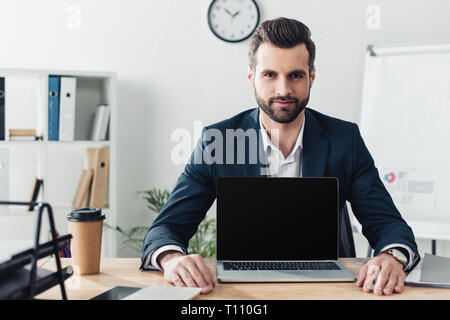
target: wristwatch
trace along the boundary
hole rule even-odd
[[[380,253],[384,253],[389,254],[397,261],[403,265],[403,267],[406,267],[408,260],[406,256],[399,250],[394,248],[391,248]]]

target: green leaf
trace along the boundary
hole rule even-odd
[[[188,252],[190,254],[200,254],[202,257],[207,258],[216,257],[216,238],[215,236],[216,232],[215,219],[211,219],[205,218],[199,226],[197,231],[195,235],[191,239],[189,243]]]
[[[159,213],[164,205],[168,199],[170,195],[170,192],[166,190],[163,190],[155,188],[154,189],[143,191],[137,193],[143,195],[143,198],[147,201],[147,205],[150,210],[154,212],[159,214]]]
[[[216,223],[215,219],[206,218],[200,224],[197,231],[189,241],[188,252],[190,254],[197,253],[205,258],[216,257]],[[140,254],[142,253],[142,244],[149,227],[145,226],[136,226],[126,230],[124,230],[118,226],[113,227],[105,223],[105,228],[118,232],[124,239],[121,243],[122,247],[129,247],[131,248]],[[164,189],[154,188],[153,189],[137,192],[138,195],[145,200],[149,209],[155,213],[159,214],[170,196],[170,192]]]

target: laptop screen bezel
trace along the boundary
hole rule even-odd
[[[221,219],[229,216],[226,212],[222,212],[221,203],[223,192],[227,192],[227,188],[231,188],[230,181],[240,185],[245,184],[247,179],[266,179],[268,184],[270,184],[269,179],[276,179],[280,181],[292,179],[296,179],[300,183],[308,183],[312,182],[329,183],[334,185],[336,189],[335,197],[334,201],[336,205],[335,211],[336,223],[336,229],[334,238],[335,240],[335,254],[326,256],[322,258],[306,259],[300,256],[294,259],[290,258],[282,259],[283,261],[308,260],[337,260],[339,256],[339,180],[335,177],[304,177],[300,178],[294,177],[221,177],[217,179],[216,191],[217,201],[217,209],[216,213],[217,215],[216,246],[217,260],[236,261],[236,260],[253,261],[262,261],[281,260],[279,259],[273,259],[269,256],[263,257],[256,259],[249,258],[241,259],[236,259],[232,257],[226,256],[223,253],[224,245],[221,241],[227,237],[227,233],[223,230],[219,224]],[[228,236],[233,236],[230,232]]]

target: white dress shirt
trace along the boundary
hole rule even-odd
[[[266,157],[266,162],[268,165],[269,175],[273,177],[302,177],[302,163],[303,141],[303,136],[305,124],[305,117],[300,131],[293,149],[289,155],[285,158],[283,154],[276,145],[272,143],[265,128],[262,123],[260,112],[259,124],[260,124],[262,140],[264,151],[263,155]],[[167,245],[161,247],[149,254],[144,265],[146,268],[149,267],[149,262],[151,262],[151,266],[161,271],[163,271],[157,261],[158,256],[163,252],[170,250],[175,250],[186,254],[181,247],[174,245]],[[414,253],[408,246],[401,244],[392,244],[383,248],[381,251],[383,251],[393,247],[401,247],[407,250],[409,254],[407,258],[408,262],[404,269],[410,267],[414,260],[410,257],[415,257]]]
[[[285,158],[281,151],[279,149],[270,139],[267,132],[262,123],[260,113],[260,118],[259,120],[264,151],[263,155],[266,157],[266,163],[268,164],[269,176],[274,177],[302,177],[302,162],[303,142],[304,122],[299,133],[293,149],[289,155]]]

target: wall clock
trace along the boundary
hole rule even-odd
[[[239,42],[249,38],[257,27],[259,22],[260,15],[258,6],[254,0],[213,0],[210,5],[208,11],[208,23],[211,30],[219,39],[229,42]]]

